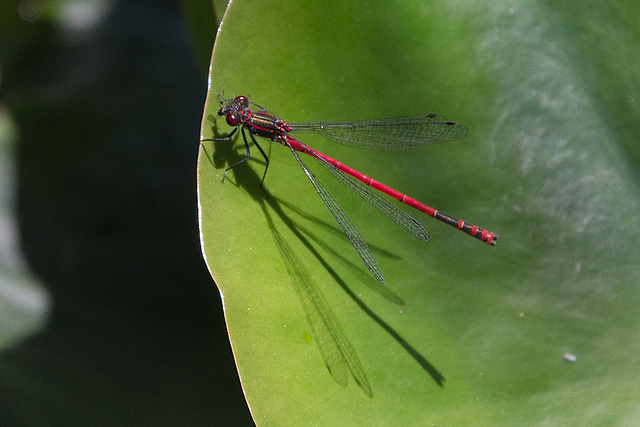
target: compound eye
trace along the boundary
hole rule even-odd
[[[237,112],[233,112],[226,115],[226,121],[229,126],[235,126],[239,125],[241,121],[240,118],[240,114]]]
[[[238,107],[239,109],[243,109],[248,108],[250,103],[249,100],[246,96],[237,96],[235,99],[235,103]]]

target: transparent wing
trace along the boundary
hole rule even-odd
[[[430,241],[428,233],[420,223],[404,211],[380,196],[369,187],[354,179],[338,169],[323,158],[315,154],[314,150],[304,151],[315,158],[326,170],[366,201],[385,215],[395,223],[417,238],[426,242]]]
[[[288,146],[295,157],[298,163],[330,211],[349,239],[366,266],[369,270],[379,282],[384,283],[384,279],[381,271],[377,263],[366,242],[342,208],[333,197],[306,166],[297,153],[286,140],[282,141]]]
[[[458,140],[467,134],[467,128],[458,123],[450,121],[442,116],[434,114],[428,114],[372,120],[344,122],[331,122],[319,121],[300,123],[289,123],[292,132],[317,134],[336,142],[345,145],[374,150],[394,150],[411,148],[423,145]]]

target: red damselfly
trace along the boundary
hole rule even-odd
[[[493,233],[445,214],[377,181],[342,163],[312,148],[293,137],[291,133],[319,134],[328,139],[345,145],[374,150],[393,150],[410,148],[428,144],[457,140],[467,135],[467,129],[462,125],[435,114],[418,115],[383,119],[346,122],[333,122],[319,121],[299,123],[288,123],[267,112],[264,108],[252,102],[245,96],[238,96],[234,99],[220,98],[219,116],[225,116],[227,124],[235,128],[224,138],[206,139],[202,141],[228,141],[240,128],[247,154],[244,158],[226,169],[223,180],[229,170],[247,161],[251,155],[245,129],[265,160],[266,164],[262,180],[264,181],[270,160],[253,135],[269,139],[288,147],[309,180],[349,239],[366,266],[380,283],[385,282],[375,259],[365,241],[339,204],[303,162],[297,152],[301,152],[314,158],[330,173],[365,200],[415,237],[426,242],[430,240],[429,235],[420,223],[398,207],[379,196],[371,188],[379,191],[436,219],[452,226],[494,247],[499,236]]]

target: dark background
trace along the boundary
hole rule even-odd
[[[0,101],[9,111],[19,131],[17,203],[21,242],[29,264],[51,293],[53,304],[47,328],[0,354],[0,420],[3,425],[252,425],[240,386],[227,337],[219,293],[206,268],[200,250],[197,219],[196,163],[201,115],[206,93],[205,63],[196,61],[188,23],[178,1],[113,1],[103,17],[90,25],[70,26],[49,19],[19,20],[12,0],[0,8],[12,14],[2,32]],[[211,22],[211,38],[215,35],[216,21]]]

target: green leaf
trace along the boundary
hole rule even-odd
[[[638,324],[639,177],[637,139],[640,129],[637,4],[623,1],[605,10],[595,1],[577,4],[478,2],[328,2],[235,1],[227,11],[213,51],[209,95],[203,119],[203,138],[221,137],[232,130],[218,115],[217,88],[223,88],[226,99],[242,94],[287,121],[351,120],[436,112],[471,129],[465,140],[400,152],[365,151],[337,145],[314,136],[305,136],[304,142],[421,201],[501,235],[497,247],[489,247],[419,213],[410,212],[430,230],[430,244],[414,239],[310,162],[306,162],[340,202],[371,247],[387,282],[384,286],[375,282],[305,177],[287,147],[260,139],[271,163],[262,191],[259,184],[266,164],[253,145],[251,160],[229,171],[223,184],[224,169],[245,158],[242,138],[202,143],[198,173],[202,245],[209,268],[223,295],[228,328],[245,393],[256,422],[261,425],[428,424],[630,424],[637,419],[640,384]],[[334,344],[327,350],[321,329],[335,321]],[[327,370],[336,347],[346,365]],[[318,329],[316,315],[324,309],[331,312]]]

